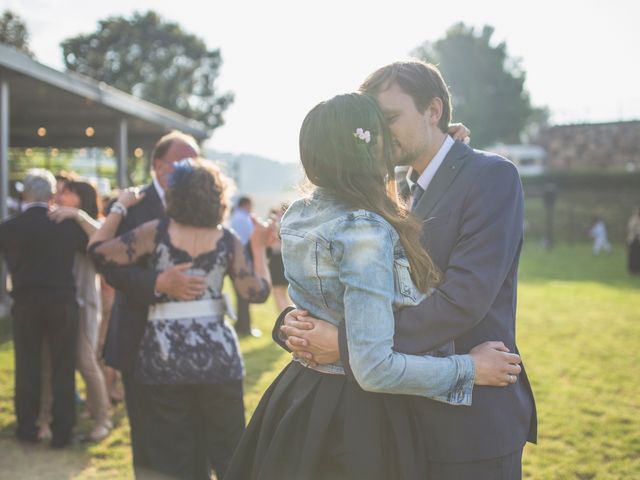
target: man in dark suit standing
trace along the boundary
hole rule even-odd
[[[17,420],[16,436],[20,441],[37,442],[38,428],[36,424],[40,406],[41,374],[41,359],[43,339],[48,338],[51,359],[53,404],[52,411],[52,446],[58,448],[70,445],[75,418],[75,362],[79,316],[75,295],[75,284],[72,271],[75,252],[85,250],[88,238],[75,221],[67,220],[58,224],[48,218],[49,207],[56,187],[55,177],[48,170],[34,169],[28,171],[24,180],[23,212],[0,225],[0,252],[5,255],[12,281],[12,314],[15,357],[15,409]]]
[[[178,265],[161,273],[145,267],[145,259],[141,259],[138,265],[127,267],[109,267],[103,271],[106,281],[117,290],[114,302],[104,350],[105,363],[121,372],[125,393],[125,399],[131,432],[131,445],[135,475],[142,475],[147,464],[144,445],[144,401],[134,375],[139,345],[146,325],[149,304],[155,303],[158,293],[163,293],[177,299],[192,300],[201,294],[205,286],[204,278],[183,274],[190,264]],[[129,209],[115,201],[110,210],[124,217],[118,229],[117,235],[121,235],[149,221],[157,219],[164,215],[164,194],[174,163],[186,158],[196,158],[199,154],[199,147],[193,138],[178,132],[170,132],[157,142],[152,153],[153,181],[143,191],[145,197]]]
[[[409,184],[411,188],[409,204],[424,223],[424,244],[444,277],[434,293],[417,306],[403,309],[396,315],[395,350],[409,354],[464,354],[477,344],[491,340],[502,341],[511,351],[518,352],[515,341],[517,270],[523,239],[523,193],[517,170],[512,163],[494,154],[474,150],[447,135],[451,112],[449,91],[435,66],[416,61],[393,63],[376,71],[362,85],[361,90],[376,97],[394,135],[397,165],[410,165]],[[473,404],[469,407],[456,407],[426,399],[416,399],[416,407],[426,437],[431,479],[479,480],[520,479],[522,450],[527,441],[535,442],[537,433],[536,411],[532,392],[524,367],[519,379],[512,375],[504,379],[512,385],[504,388],[476,386],[473,393]],[[281,331],[289,336],[286,345],[306,358],[320,363],[333,362],[339,357],[348,369],[348,356],[344,323],[339,331],[325,322],[314,320],[304,322],[289,314]]]

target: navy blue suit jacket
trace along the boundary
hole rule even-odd
[[[0,224],[0,254],[4,254],[11,274],[13,287],[12,296],[15,301],[28,303],[33,302],[58,303],[75,302],[75,283],[72,272],[75,253],[85,251],[88,237],[74,220],[66,220],[58,224],[48,218],[48,209],[44,206],[33,206],[25,211]]]
[[[116,289],[116,293],[103,354],[106,364],[125,373],[133,372],[135,365],[139,346],[146,324],[149,305],[156,301],[155,290],[155,284],[159,272],[148,268],[146,264],[146,258],[141,258],[136,265],[124,267],[108,267],[102,270],[105,280]],[[164,207],[155,187],[151,184],[145,188],[145,197],[137,204],[130,209],[118,228],[117,235],[121,235],[149,221],[156,220],[164,215]]]

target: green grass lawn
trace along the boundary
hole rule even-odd
[[[562,246],[549,254],[530,244],[525,250],[521,264],[518,319],[518,343],[536,394],[539,418],[539,444],[527,446],[524,457],[524,477],[531,479],[640,479],[640,384],[639,380],[640,348],[640,278],[630,278],[625,271],[624,251],[619,245],[610,256],[592,257],[588,245]],[[79,445],[67,451],[53,451],[43,445],[24,447],[13,440],[13,357],[12,346],[5,331],[0,349],[0,477],[13,479],[36,478],[110,479],[131,477],[127,422],[121,405],[115,412],[116,428],[111,436],[96,445]],[[266,333],[262,338],[242,340],[247,371],[245,399],[248,415],[253,411],[262,393],[289,358],[271,342],[269,330],[277,312],[272,302],[252,308],[254,323]],[[78,430],[86,429],[88,425],[81,423]]]

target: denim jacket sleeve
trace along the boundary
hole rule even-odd
[[[393,350],[394,320],[393,310],[394,288],[394,230],[385,221],[370,214],[356,215],[334,230],[331,245],[332,257],[338,268],[340,281],[344,287],[344,314],[350,367],[356,380],[363,390],[375,392],[419,395],[455,405],[470,405],[475,374],[474,363],[469,355],[455,355],[443,358],[402,354]]]

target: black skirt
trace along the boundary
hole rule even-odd
[[[363,391],[355,382],[348,381],[344,375],[322,374],[291,361],[264,394],[235,452],[224,480],[331,480],[335,479],[366,480],[378,479],[413,480],[427,478],[426,448],[419,422],[412,407],[412,396],[380,394]]]
[[[272,281],[272,286],[288,286],[288,282],[285,276],[283,262],[281,253],[271,253],[269,256],[269,269]]]

